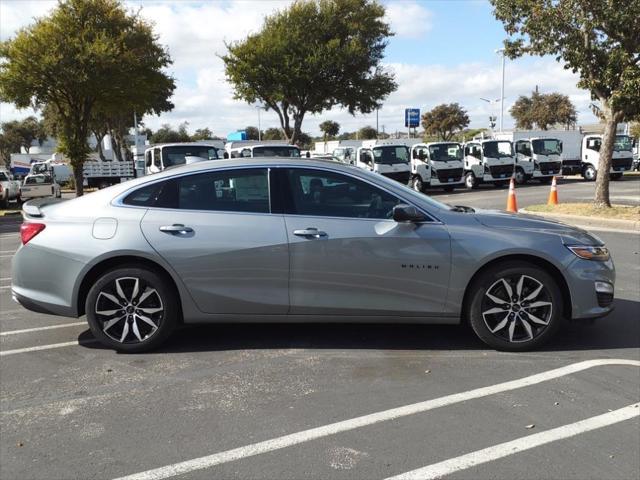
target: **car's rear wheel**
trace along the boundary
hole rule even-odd
[[[472,286],[472,295],[468,310],[468,318],[473,329],[480,339],[493,348],[506,351],[523,351],[536,348],[551,338],[560,329],[563,308],[562,295],[557,283],[545,270],[526,262],[510,262],[493,267],[482,273]]]
[[[141,352],[156,348],[164,342],[176,326],[179,312],[177,295],[168,280],[149,269],[143,266],[134,268],[117,268],[109,271],[100,276],[88,293],[86,304],[87,319],[92,332],[99,341],[107,346],[123,352]]]

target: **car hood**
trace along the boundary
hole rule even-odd
[[[534,215],[518,213],[517,214],[496,210],[488,210],[476,209],[475,214],[475,220],[487,227],[508,229],[527,230],[543,233],[554,234],[559,235],[564,243],[568,245],[574,244],[589,245],[604,245],[603,241],[596,236],[580,228],[572,226],[553,220]]]

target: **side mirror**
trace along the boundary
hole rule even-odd
[[[425,220],[425,216],[420,212],[413,206],[405,204],[397,204],[393,209],[393,220],[397,222],[420,222]]]
[[[420,151],[418,154],[418,158],[423,161],[426,160],[426,153],[424,151]]]

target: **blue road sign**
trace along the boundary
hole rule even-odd
[[[405,127],[418,127],[420,123],[420,109],[416,108],[406,108],[405,111]]]

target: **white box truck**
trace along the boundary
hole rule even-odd
[[[419,143],[411,146],[411,178],[410,185],[415,191],[424,192],[427,187],[441,187],[448,192],[453,191],[456,186],[460,186],[464,184],[463,171],[463,149],[461,144],[456,142],[433,142],[429,143]]]
[[[562,164],[562,175],[578,175],[582,173],[581,147],[583,134],[580,130],[520,130],[522,131],[502,132],[497,132],[493,134],[494,138],[502,140],[509,140],[513,142],[520,140],[536,138],[552,138],[561,141],[562,151],[560,156]]]
[[[614,148],[612,154],[611,168],[609,173],[612,180],[616,180],[621,179],[625,171],[630,171],[633,163],[633,141],[629,135],[616,135],[614,142]],[[602,142],[602,135],[586,135],[582,142],[582,174],[584,179],[588,181],[594,181],[597,177],[599,166],[599,154]]]
[[[516,155],[515,180],[518,184],[523,184],[532,179],[540,181],[542,183],[550,183],[553,177],[562,173],[562,167],[561,156],[563,145],[560,140],[553,138],[546,138],[535,137],[531,138],[518,140],[514,142],[514,146]]]
[[[385,176],[407,185],[409,181],[411,172],[410,161],[410,152],[408,147],[402,143],[385,143],[366,147],[359,147],[356,152],[356,160],[355,165],[360,168],[366,169]]]
[[[481,183],[492,183],[497,187],[502,186],[508,182],[514,173],[515,165],[515,160],[512,142],[507,140],[485,139],[480,139],[468,142],[464,144],[464,180],[465,186],[469,189],[477,188]]]

